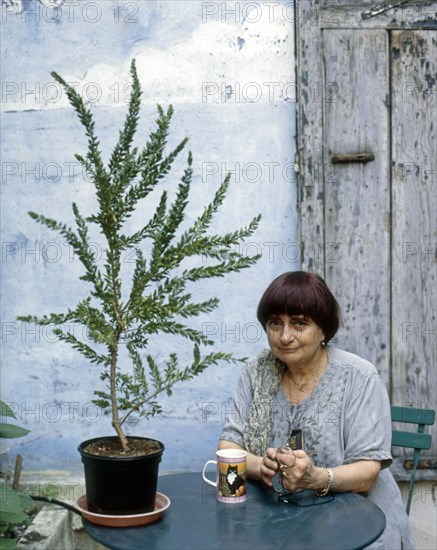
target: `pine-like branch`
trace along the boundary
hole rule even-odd
[[[50,74],[58,83],[62,85],[72,106],[75,110],[88,138],[88,149],[87,158],[89,169],[89,175],[92,175],[100,205],[105,212],[109,212],[111,205],[107,191],[109,184],[109,177],[105,170],[104,165],[99,147],[99,141],[95,133],[95,125],[92,114],[90,109],[87,109],[82,98],[73,87],[68,84],[62,77],[55,72]]]
[[[110,175],[114,177],[117,182],[118,175],[118,192],[122,191],[130,178],[129,175],[134,165],[134,155],[131,155],[131,146],[138,126],[142,92],[137,74],[136,65],[135,60],[132,60],[130,70],[132,81],[132,90],[130,98],[128,111],[123,130],[120,133],[119,140],[114,149],[108,166]],[[122,168],[124,173],[120,174]]]
[[[89,345],[75,337],[71,332],[65,332],[57,327],[53,332],[59,339],[68,343],[75,349],[79,351],[84,357],[88,359],[91,363],[103,365],[107,367],[109,364],[109,359],[107,355],[100,355],[92,348]]]

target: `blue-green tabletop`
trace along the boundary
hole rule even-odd
[[[354,493],[336,493],[328,499],[315,499],[309,491],[295,496],[300,505],[279,503],[275,492],[257,483],[248,482],[246,503],[224,504],[216,501],[214,488],[204,482],[201,473],[183,473],[158,477],[158,491],[170,497],[171,505],[159,521],[141,527],[123,528],[109,528],[97,526],[83,519],[85,529],[93,539],[114,550],[160,549],[165,550],[205,550],[262,549],[353,550],[364,548],[378,538],[385,528],[385,516],[377,506],[362,496]]]

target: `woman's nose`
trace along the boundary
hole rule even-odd
[[[294,340],[295,336],[294,332],[291,327],[287,324],[285,324],[282,330],[281,335],[281,340],[289,342]]]

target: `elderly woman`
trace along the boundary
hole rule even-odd
[[[369,548],[401,549],[414,548],[413,536],[398,487],[388,468],[391,463],[391,422],[388,395],[375,367],[367,361],[355,355],[328,345],[339,327],[339,307],[328,287],[320,276],[305,272],[290,272],[280,276],[267,288],[258,306],[258,319],[266,331],[270,349],[263,351],[243,368],[234,398],[220,439],[219,448],[243,448],[248,451],[248,476],[272,487],[275,474],[280,473],[282,485],[287,492],[314,490],[322,495],[331,492],[353,491],[364,493],[385,512],[387,522],[385,532]],[[292,451],[288,445],[291,431],[300,428],[304,435],[304,450]]]

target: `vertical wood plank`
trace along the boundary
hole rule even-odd
[[[322,107],[324,99],[323,87],[322,36],[318,29],[318,3],[304,1],[296,4],[296,25],[297,57],[296,76],[299,87],[297,111],[297,130],[299,138],[297,144],[298,178],[298,202],[299,230],[301,250],[301,268],[324,275],[324,252],[325,248],[323,227],[324,223],[323,146],[322,136],[323,118],[323,111]]]
[[[437,391],[437,290],[436,285],[437,249],[437,31],[404,30],[392,32],[391,58],[392,62],[392,144],[393,266],[392,306],[393,310],[392,348],[393,352],[392,401],[400,404],[412,403],[417,407],[435,407]],[[437,445],[434,440],[434,454]]]
[[[363,163],[327,164],[325,175],[325,247],[333,249],[325,257],[327,282],[338,297],[342,310],[344,325],[338,335],[338,345],[373,362],[387,384],[389,383],[390,337],[390,217],[389,126],[388,93],[389,89],[388,52],[388,33],[382,30],[355,30],[351,32],[333,29],[324,31],[325,82],[331,89],[330,100],[325,102],[325,139],[329,162],[333,154],[374,153],[374,161]]]

